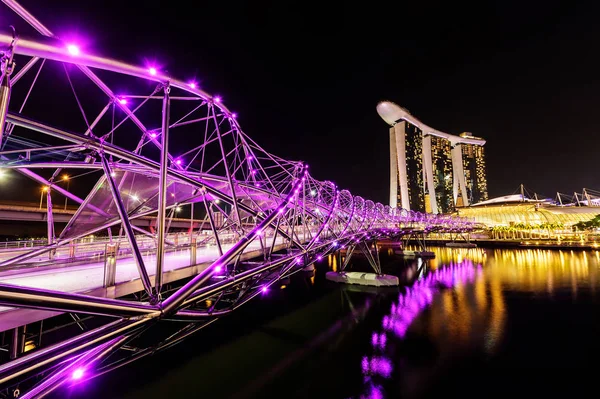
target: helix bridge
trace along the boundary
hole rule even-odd
[[[444,215],[425,214],[387,206],[352,194],[331,181],[313,178],[306,163],[280,158],[261,146],[240,128],[236,114],[228,109],[221,97],[204,92],[197,82],[176,79],[157,65],[133,65],[92,53],[76,41],[57,35],[16,1],[2,0],[2,12],[14,25],[0,28],[1,81],[0,94],[0,178],[25,178],[41,188],[40,206],[48,237],[34,244],[0,247],[0,325],[3,335],[0,370],[1,393],[9,397],[43,397],[66,383],[92,378],[171,346],[268,291],[271,285],[302,270],[343,247],[366,245],[385,239],[396,240],[412,231],[469,231],[473,226],[468,220]],[[159,340],[148,342],[146,333],[158,324],[170,324],[174,331]],[[67,320],[72,328],[52,327],[52,320]],[[23,190],[3,191],[3,196],[21,196]],[[190,228],[180,229],[184,212]]]

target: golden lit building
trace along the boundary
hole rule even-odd
[[[451,212],[457,207],[466,206],[487,199],[487,184],[485,170],[485,158],[483,148],[485,141],[466,132],[459,136],[451,135],[432,128],[419,121],[406,110],[391,102],[382,102],[377,105],[377,112],[390,126],[390,207],[399,206],[404,209],[437,214]]]
[[[488,200],[488,196],[486,172],[485,162],[484,145],[466,144],[462,144],[463,171],[464,169],[467,191],[467,195],[470,204],[476,204],[482,201]],[[460,133],[460,137],[480,140],[484,140],[474,136],[469,132]]]
[[[431,136],[432,173],[435,195],[439,213],[448,213],[453,211],[455,206],[453,195],[453,174],[452,165],[451,144],[449,140],[435,136]],[[429,208],[428,212],[432,212]]]
[[[457,210],[459,216],[470,218],[476,222],[490,227],[497,226],[508,226],[519,223],[527,225],[537,225],[545,223],[557,223],[566,226],[570,226],[579,222],[588,221],[600,214],[600,207],[594,206],[562,206],[551,203],[547,201],[528,199],[519,194],[515,194],[488,200],[475,205]]]

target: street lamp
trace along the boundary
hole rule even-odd
[[[41,190],[40,203],[39,207],[40,209],[42,208],[42,204],[44,193],[46,193],[49,189],[49,187],[47,186],[43,186]]]
[[[69,175],[65,174],[64,174],[62,178],[62,180],[67,182],[67,191],[69,191],[70,179]],[[67,202],[68,198],[65,194],[65,201],[64,208],[66,211],[67,206]]]

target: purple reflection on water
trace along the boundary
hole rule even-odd
[[[361,362],[361,366],[363,374],[368,375],[379,375],[385,378],[390,378],[393,368],[391,361],[387,358],[383,356],[374,356],[371,358],[363,357]]]
[[[368,397],[370,399],[383,399],[383,397],[384,397],[382,392],[381,387],[374,385],[371,388],[371,389],[370,393]]]
[[[407,288],[406,292],[399,295],[397,302],[392,303],[389,315],[384,316],[382,323],[382,327],[387,330],[395,333],[398,337],[403,338],[408,328],[415,318],[433,301],[434,293],[438,290],[439,286],[450,288],[461,283],[473,281],[473,280],[480,268],[474,268],[471,262],[464,262],[459,265],[455,265],[434,271],[425,277],[414,283],[412,287]]]
[[[409,327],[420,313],[432,303],[435,294],[442,288],[451,288],[464,283],[472,282],[482,269],[481,265],[474,266],[471,260],[466,260],[458,264],[453,264],[430,273],[417,281],[404,292],[399,294],[397,301],[392,302],[389,313],[383,316],[382,321],[383,330],[392,333],[400,339],[404,338]],[[384,398],[383,386],[373,383],[379,378],[390,379],[393,369],[393,364],[390,359],[394,359],[394,353],[381,353],[370,357],[364,356],[361,361],[361,367],[367,385],[364,390],[365,394],[361,395],[360,399]],[[371,334],[371,342],[374,349],[384,351],[386,347],[387,336],[385,332],[380,333],[376,331]],[[392,345],[386,349],[392,348],[396,347]]]
[[[387,343],[387,337],[385,333],[377,334],[379,333],[374,332],[372,335],[372,345],[381,349],[385,349],[386,341]]]
[[[368,375],[378,375],[388,379],[391,375],[393,368],[391,361],[387,357],[381,356],[373,356],[372,358],[364,357],[362,359],[361,365],[363,374]]]

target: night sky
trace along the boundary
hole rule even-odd
[[[491,197],[514,193],[521,182],[531,191],[553,197],[556,191],[571,193],[586,188],[600,190],[596,155],[600,146],[598,114],[600,103],[600,29],[597,23],[600,6],[570,2],[480,2],[479,6],[446,2],[360,2],[304,1],[204,2],[100,1],[28,0],[21,3],[61,37],[76,32],[89,38],[85,50],[139,64],[155,59],[164,70],[181,79],[196,78],[207,92],[221,95],[228,108],[238,113],[242,129],[268,150],[280,156],[309,162],[314,178],[331,180],[359,195],[386,203],[389,189],[389,155],[388,128],[374,108],[380,100],[392,100],[432,127],[455,134],[466,130],[487,140],[488,184]],[[10,22],[3,7],[2,23]]]

